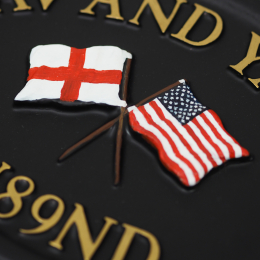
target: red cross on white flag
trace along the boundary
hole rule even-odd
[[[119,88],[121,83],[124,64],[127,59],[133,59],[131,54],[117,47],[111,46],[99,46],[82,49],[73,48],[63,45],[56,44],[54,45],[44,45],[33,48],[30,57],[30,67],[28,81],[26,85],[16,97],[15,101],[30,101],[44,99],[58,99],[65,101],[72,102],[76,100],[87,102],[103,103],[114,106],[126,106],[126,102],[119,98]]]

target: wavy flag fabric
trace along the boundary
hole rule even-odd
[[[126,59],[133,59],[131,54],[117,47],[111,46],[99,46],[82,49],[78,49],[58,44],[52,45],[40,45],[32,49],[30,56],[30,67],[28,81],[26,85],[16,97],[15,101],[28,101],[44,99],[59,99],[63,101],[72,102],[76,100],[86,102],[102,103],[114,106],[126,106],[126,102],[119,98],[119,90],[122,79],[122,74]]]
[[[128,108],[129,114],[129,121],[133,130],[143,135],[158,151],[160,159],[166,168],[177,176],[184,185],[189,186],[193,186],[199,182],[213,167],[216,167],[233,158],[239,158],[245,156],[249,156],[249,152],[240,145],[224,128],[220,119],[216,113],[201,104],[194,96],[185,80],[180,80],[180,84],[166,92],[158,96],[150,102],[138,108],[134,106]]]

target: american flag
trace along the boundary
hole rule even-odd
[[[180,80],[178,86],[174,87],[158,96],[150,102],[138,108],[134,106],[128,108],[129,114],[129,121],[133,130],[143,135],[158,151],[160,159],[166,168],[177,176],[184,185],[189,186],[193,186],[199,182],[212,168],[220,165],[232,158],[239,158],[245,156],[249,156],[249,152],[240,145],[224,128],[220,119],[216,113],[199,102],[194,96],[185,80]]]

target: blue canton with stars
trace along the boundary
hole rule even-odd
[[[180,83],[178,86],[174,87],[168,91],[163,93],[157,97],[158,99],[167,110],[169,112],[183,125],[187,124],[190,121],[208,109],[206,106],[204,106],[199,102],[197,100],[194,96],[190,89],[190,87],[185,83]]]

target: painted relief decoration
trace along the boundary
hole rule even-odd
[[[122,73],[126,59],[133,59],[131,54],[117,47],[111,46],[97,46],[84,49],[78,49],[59,44],[52,45],[43,45],[33,48],[30,55],[30,66],[28,80],[27,84],[15,98],[16,101],[30,101],[44,99],[59,99],[62,101],[73,102],[76,100],[86,102],[102,103],[114,106],[126,106],[126,102],[120,99],[118,95],[122,77]]]
[[[194,96],[185,80],[181,80],[168,89],[154,96],[150,102],[146,100],[137,106],[131,106],[126,111],[126,94],[130,65],[124,70],[126,59],[132,59],[132,54],[113,46],[100,46],[83,49],[72,48],[64,45],[57,44],[53,45],[38,46],[33,49],[30,56],[30,67],[28,81],[25,87],[16,97],[15,101],[30,101],[44,99],[60,99],[61,101],[72,102],[76,100],[86,102],[103,103],[109,105],[122,107],[119,122],[115,160],[115,185],[120,182],[120,154],[122,143],[123,118],[129,111],[129,121],[133,130],[143,135],[158,151],[160,159],[165,167],[171,172],[176,175],[185,186],[194,186],[213,168],[222,164],[230,159],[249,156],[249,152],[240,145],[224,128],[220,119],[215,112],[200,103]],[[123,90],[123,101],[119,97],[119,91],[123,75],[125,76]],[[100,133],[112,126],[112,124],[102,128]],[[82,143],[71,148],[75,151]],[[97,134],[93,134],[91,139]]]
[[[259,103],[260,78],[257,64],[260,60],[260,29],[256,19],[260,4],[250,0],[230,0],[227,5],[224,0],[199,1],[179,0],[139,0],[135,1],[103,0],[73,1],[67,0],[8,0],[1,2],[2,34],[6,38],[3,42],[1,96],[3,128],[1,132],[3,154],[0,163],[0,260],[35,259],[110,259],[114,260],[133,259],[159,260],[178,259],[189,259],[198,254],[201,260],[224,257],[236,253],[235,259],[245,259],[249,250],[252,256],[260,255],[257,245],[254,253],[251,241],[257,241],[257,226],[260,216],[257,204],[260,176],[255,161],[258,157],[257,134],[260,129],[260,122],[257,118]],[[236,250],[243,240],[247,242],[240,252]],[[233,226],[234,216],[239,216]],[[193,229],[189,223],[196,222]]]
[[[199,182],[212,168],[220,165],[230,159],[249,156],[249,152],[245,149],[225,130],[219,117],[214,111],[201,104],[194,96],[190,88],[187,84],[185,80],[180,80],[178,85],[159,95],[154,99],[145,105],[138,107],[133,106],[128,108],[129,112],[129,121],[133,130],[143,135],[158,151],[160,159],[166,168],[178,177],[183,184],[187,186],[193,186]]]

